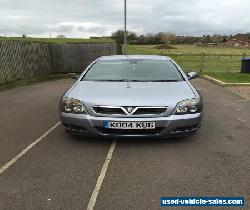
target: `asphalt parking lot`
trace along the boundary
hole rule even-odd
[[[201,92],[204,102],[204,115],[203,124],[198,134],[180,139],[156,140],[142,140],[130,139],[117,141],[112,154],[108,159],[109,164],[102,182],[94,200],[94,209],[104,210],[119,209],[190,209],[192,208],[168,208],[160,207],[160,196],[244,196],[246,201],[250,198],[249,188],[250,109],[250,101],[244,99],[228,90],[202,79],[198,79],[193,82]],[[60,124],[58,114],[58,103],[61,96],[68,87],[72,84],[73,80],[64,79],[56,81],[50,81],[0,92],[0,209],[8,210],[17,209],[65,209],[69,210],[86,209],[92,198],[92,194],[96,186],[112,143],[116,139],[99,139],[68,136]],[[38,139],[39,142],[31,148],[26,148]],[[22,156],[17,157],[24,149],[28,149]],[[191,209],[217,209],[201,207]],[[219,209],[235,209],[231,207]],[[11,164],[5,165],[12,160]]]

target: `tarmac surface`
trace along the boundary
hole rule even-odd
[[[7,210],[49,209],[53,210],[62,209],[71,210],[86,209],[92,198],[100,177],[102,178],[94,203],[94,209],[102,210],[123,209],[223,209],[240,209],[231,207],[218,208],[214,207],[160,207],[160,197],[185,196],[244,196],[246,201],[245,209],[250,209],[247,201],[250,197],[249,173],[250,157],[250,101],[244,99],[232,92],[202,79],[198,79],[193,82],[202,95],[204,102],[204,116],[202,126],[196,135],[177,139],[155,140],[129,139],[123,140],[74,137],[67,135],[61,125],[55,126],[59,120],[58,109],[60,97],[74,81],[70,79],[61,80],[44,82],[33,85],[11,89],[0,93],[0,209]],[[106,158],[110,151],[110,146],[116,142],[112,155]],[[105,163],[108,163],[104,176],[102,174]],[[30,148],[27,147],[37,140],[40,140]],[[19,157],[16,156],[28,148],[24,154]],[[12,160],[11,164],[6,167],[6,163]]]

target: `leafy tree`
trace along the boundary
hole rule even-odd
[[[66,36],[62,34],[61,34],[56,37],[57,38],[66,38]]]
[[[111,37],[112,38],[115,40],[116,40],[117,43],[122,44],[124,43],[124,32],[123,30],[119,30],[115,32],[114,32]],[[136,41],[137,39],[138,41],[138,38],[136,34],[136,33],[128,31],[127,32],[127,39],[128,43],[132,43]]]

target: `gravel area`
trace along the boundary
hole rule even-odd
[[[231,86],[233,87],[228,87],[228,89],[239,94],[245,98],[249,100],[250,100],[250,86]]]

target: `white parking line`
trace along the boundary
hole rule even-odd
[[[87,207],[87,210],[93,210],[96,202],[97,197],[101,187],[102,183],[104,179],[110,162],[112,158],[113,150],[114,152],[117,142],[118,141],[113,141],[111,145],[107,155],[104,163],[100,174],[97,181],[95,188],[93,191]]]
[[[49,134],[61,124],[60,120],[59,122],[58,122],[52,127],[36,140],[32,143],[26,148],[23,150],[11,160],[4,165],[4,166],[0,168],[0,174],[1,174],[11,166],[19,159],[24,155],[33,147],[37,144]]]
[[[239,91],[234,90],[229,87],[226,89],[234,93],[244,99],[244,101],[248,101],[249,100],[247,96],[238,92]],[[239,101],[241,100],[236,100]]]

